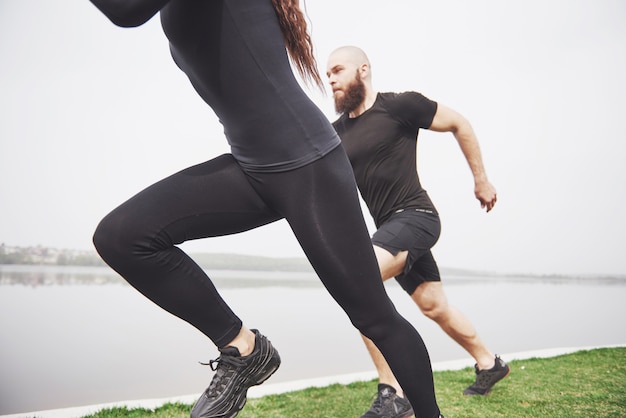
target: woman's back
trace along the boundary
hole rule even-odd
[[[161,19],[175,62],[186,73],[197,92],[215,111],[223,125],[234,156],[247,169],[267,171],[282,171],[299,167],[320,158],[339,144],[339,140],[327,119],[302,90],[294,76],[287,55],[284,39],[271,0],[171,0],[161,11]]]

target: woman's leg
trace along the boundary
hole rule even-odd
[[[417,416],[430,418],[438,416],[439,412],[435,398],[430,361],[426,348],[419,334],[406,320],[399,315],[386,295],[362,213],[351,168],[342,148],[338,147],[324,158],[299,169],[284,173],[248,173],[252,178],[251,183],[274,209],[287,219],[313,266],[328,290],[348,315],[353,324],[365,335],[374,341],[386,358],[410,400]]]
[[[215,159],[189,168],[173,175],[145,189],[114,210],[101,221],[94,235],[94,243],[102,258],[134,287],[162,308],[190,323],[210,338],[219,347],[223,347],[237,337],[242,325],[240,320],[225,303],[204,271],[176,245],[188,240],[237,233],[269,223],[278,219],[277,214],[269,209],[251,187],[239,166],[230,155],[224,155]]]

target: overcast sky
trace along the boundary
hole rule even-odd
[[[326,57],[337,45],[352,44],[362,47],[371,58],[375,88],[380,91],[415,90],[466,115],[478,134],[488,175],[498,191],[498,202],[492,213],[484,214],[474,197],[471,173],[452,134],[421,132],[418,158],[421,180],[441,214],[443,231],[434,253],[441,266],[502,272],[626,274],[626,222],[624,218],[626,198],[626,138],[623,127],[626,111],[626,5],[622,0],[441,1],[395,0],[387,2],[369,1],[308,0],[306,5],[321,70],[325,73]],[[91,234],[101,217],[141,189],[178,170],[229,151],[216,117],[194,92],[183,74],[173,64],[157,18],[133,30],[114,27],[88,0],[0,0],[0,243],[22,246],[38,245],[91,250]],[[231,237],[202,240],[182,245],[189,251],[228,252],[273,256],[303,256],[285,221]],[[308,91],[329,118],[335,120],[331,96]]]

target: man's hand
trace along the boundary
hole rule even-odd
[[[483,181],[485,182],[476,183],[474,192],[476,197],[480,202],[482,208],[486,208],[486,212],[489,212],[494,206],[497,200],[497,196],[495,188],[492,184],[487,181]]]

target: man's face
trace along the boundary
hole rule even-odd
[[[348,70],[342,66],[334,66],[327,74],[329,78],[329,82],[332,88],[335,105],[335,109],[338,114],[350,113],[363,103],[365,99],[365,85],[360,76],[358,69],[352,69],[353,71]]]
[[[333,94],[336,112],[340,114],[346,113],[350,113],[355,110],[365,101],[366,93],[366,86],[363,81],[360,69],[364,65],[359,63],[366,61],[366,57],[362,57],[351,48],[340,48],[330,55],[327,65],[327,75]]]

